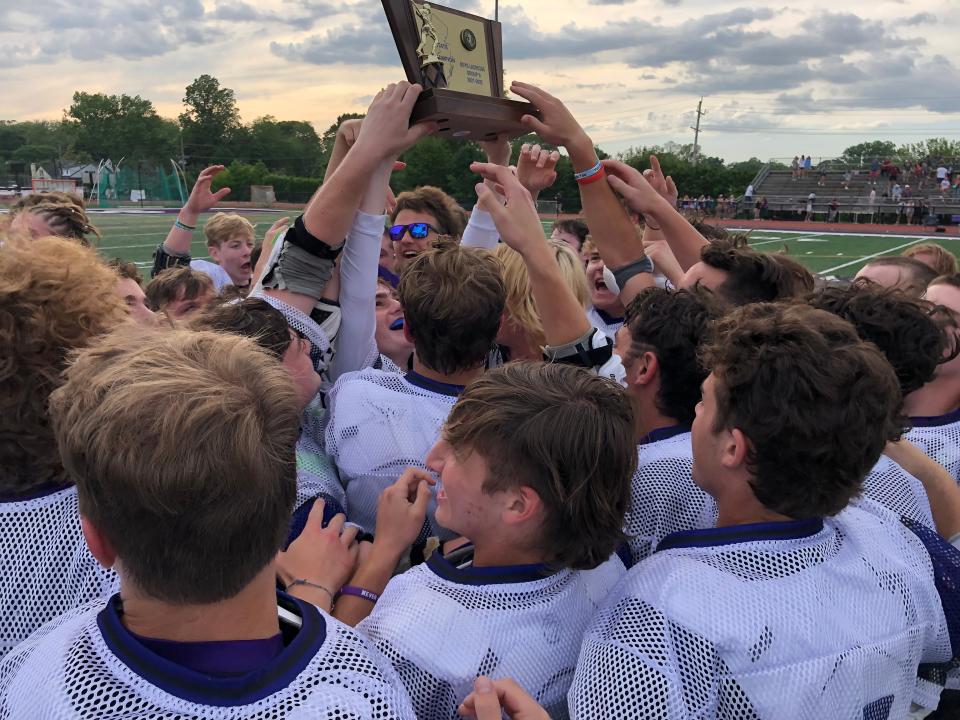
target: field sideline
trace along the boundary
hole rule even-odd
[[[854,275],[865,262],[880,255],[898,254],[909,246],[925,242],[937,242],[955,254],[960,254],[960,238],[941,235],[919,236],[839,233],[756,229],[751,232],[751,245],[766,251],[785,251],[814,272],[846,277]],[[104,235],[98,245],[101,254],[109,258],[118,257],[135,262],[144,271],[149,272],[153,251],[166,235],[176,215],[158,210],[143,212],[91,212],[91,219]],[[255,226],[258,240],[275,220],[284,215],[295,217],[298,211],[240,210]],[[208,258],[208,253],[202,235],[202,226],[211,215],[205,213],[200,220],[191,251],[194,258]],[[546,234],[552,225],[552,219],[543,219],[542,223]]]

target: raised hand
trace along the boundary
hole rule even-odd
[[[477,143],[485,153],[488,163],[505,166],[509,165],[512,153],[512,149],[507,134],[500,134],[494,140],[480,141]]]
[[[592,148],[592,143],[588,135],[561,101],[536,86],[519,82],[512,82],[510,91],[530,102],[540,110],[542,120],[530,115],[525,115],[521,121],[527,127],[549,143],[569,148],[573,146],[588,146]]]
[[[487,163],[472,163],[470,169],[495,186],[493,191],[484,182],[476,186],[479,207],[491,214],[502,241],[522,255],[533,248],[546,245],[544,235],[538,214],[530,193],[520,182],[512,170],[506,167]],[[506,205],[504,205],[500,196],[506,196]]]
[[[270,249],[277,234],[282,230],[286,229],[290,222],[290,218],[285,216],[276,220],[264,234],[263,247],[269,255],[269,249]]]
[[[671,176],[664,177],[658,158],[654,155],[650,155],[650,159],[651,167],[642,173],[644,177],[652,187],[674,207],[676,207],[678,198],[678,190]]]
[[[226,168],[222,165],[213,165],[204,169],[200,174],[183,209],[192,215],[196,216],[212,208],[230,192],[230,187],[222,188],[215,193],[211,192],[211,184],[214,177]]]
[[[555,168],[560,158],[559,152],[546,150],[537,145],[524,144],[521,149],[520,157],[517,166],[517,176],[521,184],[530,192],[534,201],[541,191],[550,187],[555,183],[557,176]]]
[[[337,139],[344,143],[347,148],[352,147],[356,142],[359,136],[363,119],[348,119],[341,123],[337,131]]]
[[[436,129],[436,123],[419,123],[409,127],[409,121],[412,109],[422,90],[421,86],[402,81],[391,85],[379,92],[372,102],[362,123],[355,145],[355,150],[363,149],[379,160],[393,160],[423,137]]]
[[[632,210],[642,214],[647,214],[659,204],[664,202],[664,198],[638,170],[620,161],[610,159],[602,161],[607,175],[607,181],[612,189],[622,196]]]
[[[524,689],[513,680],[508,678],[495,680],[480,675],[475,681],[474,691],[464,699],[457,712],[462,716],[479,720],[501,720],[503,713],[512,720],[549,720],[549,715]]]

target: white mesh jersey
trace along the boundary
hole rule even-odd
[[[367,369],[357,372],[343,374],[328,395],[329,419],[325,433],[327,451],[337,466],[346,491],[350,520],[370,532],[374,532],[378,494],[394,482],[407,467],[413,466],[425,469],[425,458],[437,440],[444,422],[463,387],[433,382],[413,372],[402,375],[380,370]],[[435,501],[431,500],[427,515],[437,535],[439,531],[434,524]]]
[[[594,307],[589,307],[586,312],[587,317],[593,326],[601,331],[613,341],[617,332],[623,326],[624,318],[611,316],[607,313]]]
[[[543,565],[474,568],[455,565],[435,552],[427,562],[392,579],[371,614],[358,627],[393,664],[406,687],[419,720],[458,719],[457,707],[472,690],[476,676],[512,677],[545,707],[552,718],[566,717],[566,693],[572,680],[583,632],[602,602],[626,571],[617,556],[591,571],[562,570],[553,574]]]
[[[906,717],[913,701],[926,708],[936,707],[940,688],[917,677],[919,663],[949,661],[951,654],[945,618],[934,583],[930,557],[921,542],[888,511],[864,500],[873,511],[851,506],[834,518],[728,527],[682,533],[665,538],[657,552],[635,568],[611,594],[587,632],[569,698],[573,718],[692,718],[798,720],[882,720]]]
[[[308,339],[311,344],[310,356],[315,369],[319,373],[324,374],[331,363],[335,349],[333,341],[339,328],[340,320],[340,310],[337,306],[322,302],[317,303],[317,312],[323,311],[327,318],[319,325],[315,320],[298,309],[269,294],[261,287],[256,287],[249,296],[264,300],[283,314],[290,328]],[[277,247],[283,243],[277,238]]]
[[[328,415],[319,396],[306,407],[301,422],[301,433],[296,446],[297,484],[296,508],[313,498],[322,497],[328,502],[334,501],[342,512],[347,512],[346,495],[335,466],[324,449],[324,426]]]
[[[674,426],[651,431],[638,446],[638,465],[631,484],[631,499],[624,525],[633,562],[638,562],[650,555],[664,537],[674,532],[712,527],[716,524],[717,510],[713,499],[693,482],[691,437],[688,427]]]
[[[414,718],[408,697],[391,666],[360,634],[309,605],[286,598],[278,602],[301,619],[302,625],[288,641],[282,653],[265,667],[247,674],[214,676],[186,668],[154,654],[126,630],[113,610],[117,596],[105,606],[102,601],[61,617],[43,628],[0,662],[0,717],[94,720],[129,718],[157,720],[264,720],[322,718],[333,720]]]
[[[927,494],[921,482],[885,455],[881,455],[879,460],[864,480],[862,496],[878,503],[900,516],[904,516],[921,523],[931,528],[935,527]],[[860,500],[853,500],[856,505]]]
[[[909,419],[913,426],[904,437],[917,446],[941,465],[960,483],[960,409],[946,415],[937,417],[914,417]]]
[[[0,503],[0,658],[44,624],[61,614],[74,609],[92,600],[110,595],[118,589],[118,579],[113,571],[102,567],[89,552],[82,534],[75,486],[34,498]]]

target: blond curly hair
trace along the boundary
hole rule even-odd
[[[49,420],[47,406],[49,394],[62,384],[61,374],[71,351],[88,345],[92,339],[112,329],[128,317],[123,302],[116,290],[117,276],[94,252],[66,239],[50,237],[28,242],[19,240],[8,241],[0,252],[0,495],[23,495],[43,485],[66,483]]]

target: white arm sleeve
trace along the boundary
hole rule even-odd
[[[340,258],[340,303],[342,320],[337,342],[337,351],[330,370],[331,383],[344,373],[359,370],[371,363],[368,357],[375,346],[375,300],[381,235],[383,231],[385,219],[384,215],[373,215],[358,211],[347,237],[345,246]]]
[[[461,246],[494,250],[499,242],[499,235],[491,215],[477,206],[475,206],[472,211],[462,237]]]

